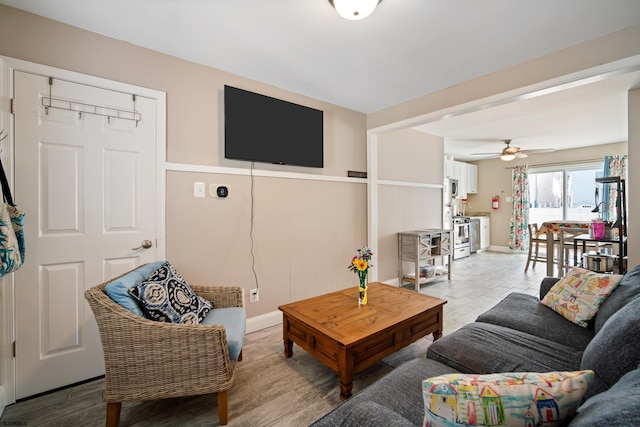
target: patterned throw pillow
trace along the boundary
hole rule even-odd
[[[598,273],[578,267],[574,267],[552,287],[540,303],[549,307],[573,323],[586,328],[587,322],[595,316],[600,306],[611,293],[619,284],[623,276],[614,274],[604,274]]]
[[[139,301],[146,317],[153,320],[176,323],[198,324],[212,308],[211,304],[194,293],[186,282],[169,262],[165,262],[162,266],[153,272],[140,284],[129,289],[129,293]]]
[[[574,414],[581,402],[583,394],[594,376],[593,370],[572,372],[524,373],[520,372],[482,375],[476,374],[448,374],[427,379],[422,382],[422,386],[425,409],[424,427],[462,426],[506,426],[531,427],[543,425],[551,427],[561,425],[563,421]]]

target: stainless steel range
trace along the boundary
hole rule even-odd
[[[470,256],[470,217],[463,217],[457,216],[453,218],[454,240],[453,260],[465,257]]]

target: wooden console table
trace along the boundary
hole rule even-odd
[[[279,307],[283,314],[283,329],[284,353],[287,358],[293,355],[293,342],[297,344],[338,374],[340,386],[340,399],[345,400],[351,396],[354,375],[419,339],[433,332],[434,341],[442,336],[443,326],[443,306],[448,301],[409,290],[376,282],[368,284],[368,305],[358,306],[358,291],[355,287],[283,305]]]
[[[420,284],[426,282],[432,278],[446,274],[449,280],[451,279],[452,260],[453,246],[453,231],[446,229],[425,229],[398,233],[398,273],[401,287],[406,282],[413,283],[416,291],[420,292]],[[414,275],[405,275],[403,271],[403,262],[410,262],[414,263]],[[422,275],[422,268],[426,269],[427,274]],[[443,270],[438,270],[439,266]]]

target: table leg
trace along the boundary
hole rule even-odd
[[[293,345],[293,341],[289,339],[284,339],[284,355],[288,358],[292,357],[293,352],[292,351]]]
[[[292,357],[293,352],[292,351],[293,345],[293,341],[289,337],[290,323],[289,318],[285,313],[283,316],[283,331],[284,351],[284,355],[288,358]]]
[[[353,381],[355,370],[355,363],[352,352],[345,348],[338,352],[338,373],[340,389],[340,399],[343,401],[347,400],[352,395]]]
[[[552,277],[554,276],[554,256],[555,250],[554,252],[555,233],[551,232],[546,233],[547,239],[546,251],[547,255],[547,276]]]
[[[342,401],[346,401],[352,395],[352,391],[353,385],[352,380],[348,383],[343,383],[342,379],[341,381],[340,379],[340,398]]]
[[[443,333],[441,329],[434,331],[433,334],[434,341],[438,340],[439,339],[443,336]]]

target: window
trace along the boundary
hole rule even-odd
[[[594,163],[575,165],[567,165],[556,167],[530,167],[529,174],[529,198],[530,202],[529,217],[529,223],[535,223],[540,224],[546,221],[560,220],[567,221],[574,220],[587,221],[597,217],[598,213],[591,212],[602,200],[602,185],[595,182],[595,178],[603,176],[603,162],[594,162]]]

